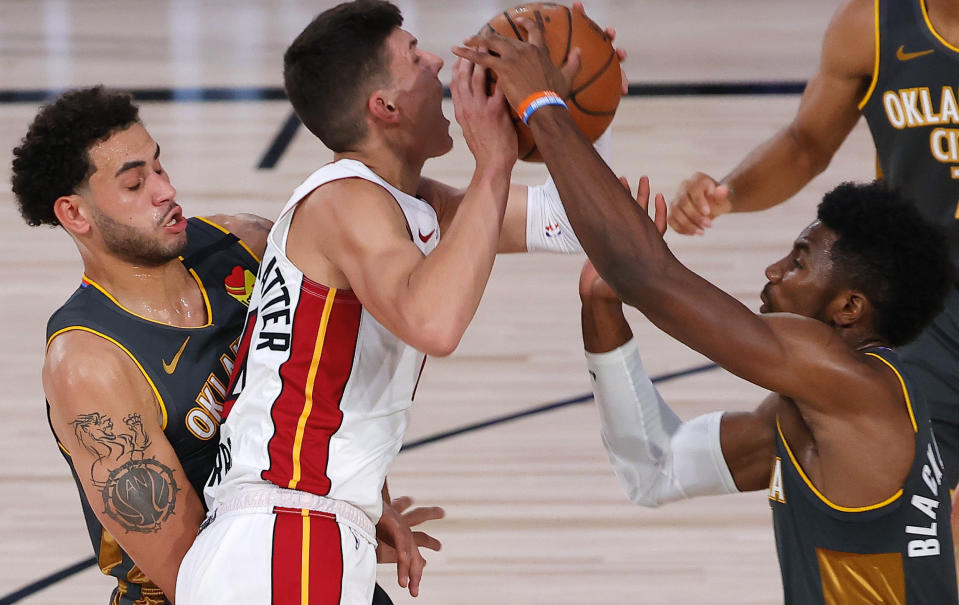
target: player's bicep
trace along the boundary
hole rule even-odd
[[[800,145],[830,158],[859,119],[859,104],[869,88],[875,57],[872,0],[852,0],[836,12],[824,36],[818,71],[808,82],[801,99],[797,116],[790,129]]]
[[[426,256],[413,242],[404,215],[394,199],[378,185],[355,180],[330,183],[313,194],[307,204],[298,209],[293,221],[317,226],[313,239],[316,253],[328,259],[345,280],[367,310],[390,331],[405,339],[410,331],[409,325],[417,323],[410,310],[417,305],[411,287],[411,276]]]
[[[177,511],[178,497],[193,491],[172,448],[164,435],[156,401],[148,384],[134,363],[114,345],[93,335],[67,333],[56,338],[49,348],[43,374],[45,389],[51,409],[51,422],[60,443],[70,456],[85,493],[104,524],[115,535],[158,532]]]

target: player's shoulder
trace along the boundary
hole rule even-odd
[[[67,329],[53,336],[47,344],[43,368],[44,382],[59,385],[68,389],[84,389],[128,375],[135,375],[137,369],[133,361],[116,342],[104,335],[85,329]]]
[[[393,194],[386,188],[378,183],[359,177],[351,177],[330,181],[311,191],[298,205],[297,214],[314,216],[321,215],[329,222],[320,221],[316,224],[327,224],[331,226],[340,226],[359,223],[367,225],[381,221],[393,222],[402,217],[402,211]]]
[[[867,71],[871,73],[875,56],[876,23],[876,0],[846,0],[834,13],[825,34],[823,45],[823,51],[827,59],[831,57],[836,61],[843,60],[860,71]]]
[[[221,214],[195,217],[204,222],[215,226],[234,235],[249,246],[260,259],[265,249],[266,239],[273,224],[269,219],[250,213],[240,213],[231,215]]]

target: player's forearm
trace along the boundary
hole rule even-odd
[[[104,511],[99,516],[101,522],[149,580],[162,590],[172,603],[175,598],[176,581],[180,563],[194,541],[205,514],[199,498],[188,483],[174,488],[176,492],[169,506],[172,512],[169,517],[159,519],[152,525],[141,524],[135,528],[127,529],[119,521],[123,519]],[[150,506],[152,500],[147,499],[148,494],[131,494],[126,495],[132,501],[127,505],[136,509]],[[105,505],[101,508],[107,511],[115,509],[115,504]],[[143,510],[141,515],[148,519],[151,511]]]
[[[644,288],[671,266],[678,264],[668,251],[654,224],[624,189],[616,177],[572,121],[565,109],[549,106],[538,110],[529,120],[539,149],[555,182],[570,222],[584,250],[599,272],[627,304],[638,306],[643,303]]]
[[[633,337],[630,327],[624,316],[621,302],[588,297],[583,300],[581,315],[581,324],[584,347],[587,352],[596,354],[608,352],[623,345]]]
[[[777,205],[791,198],[827,167],[832,154],[825,154],[809,142],[803,142],[802,138],[791,125],[782,130],[748,154],[721,182],[727,184],[731,190],[729,198],[732,212],[749,212],[763,210]]]
[[[490,275],[495,257],[509,189],[509,171],[489,169],[483,173],[478,169],[448,229],[442,234],[440,242],[411,275],[409,284],[410,302],[418,310],[413,313],[417,330],[427,334],[433,350],[425,352],[435,355],[449,354],[454,350],[476,311]]]

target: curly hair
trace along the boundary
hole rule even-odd
[[[338,5],[318,15],[295,39],[284,54],[284,81],[287,94],[297,114],[307,128],[335,153],[350,150],[365,137],[365,97],[377,86],[389,81],[389,54],[384,42],[393,30],[402,25],[403,18],[395,5],[383,0],[357,0]]]
[[[66,92],[52,103],[41,108],[18,147],[13,150],[11,183],[22,217],[31,227],[43,224],[54,226],[60,225],[53,208],[55,200],[62,196],[76,194],[78,186],[90,176],[94,169],[89,160],[88,151],[93,144],[107,139],[114,133],[139,122],[138,108],[127,93],[107,91],[101,86]]]
[[[942,310],[945,298],[953,281],[947,238],[938,227],[924,219],[913,204],[883,182],[877,180],[867,184],[843,183],[825,195],[818,207],[817,217],[822,224],[837,234],[837,239],[830,252],[834,279],[862,292],[874,307],[874,327],[878,334],[894,347],[912,341]]]

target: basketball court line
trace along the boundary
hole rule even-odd
[[[530,408],[526,410],[449,430],[406,443],[401,448],[400,452],[411,450],[433,443],[519,419],[593,400],[592,392],[578,396]],[[96,564],[96,557],[90,557],[37,580],[11,593],[0,598],[0,605],[9,605],[31,596]],[[650,378],[653,383],[664,382],[720,368],[714,363],[709,363]]]
[[[688,82],[637,84],[629,84],[627,96],[767,95],[781,95],[800,94],[806,85],[806,81],[745,81],[705,82]],[[241,102],[286,100],[286,94],[282,87],[154,87],[148,88],[126,88],[138,102],[213,102],[232,101]],[[54,99],[69,88],[55,89],[0,89],[0,104],[38,103]],[[449,88],[444,86],[444,98],[450,98]]]

